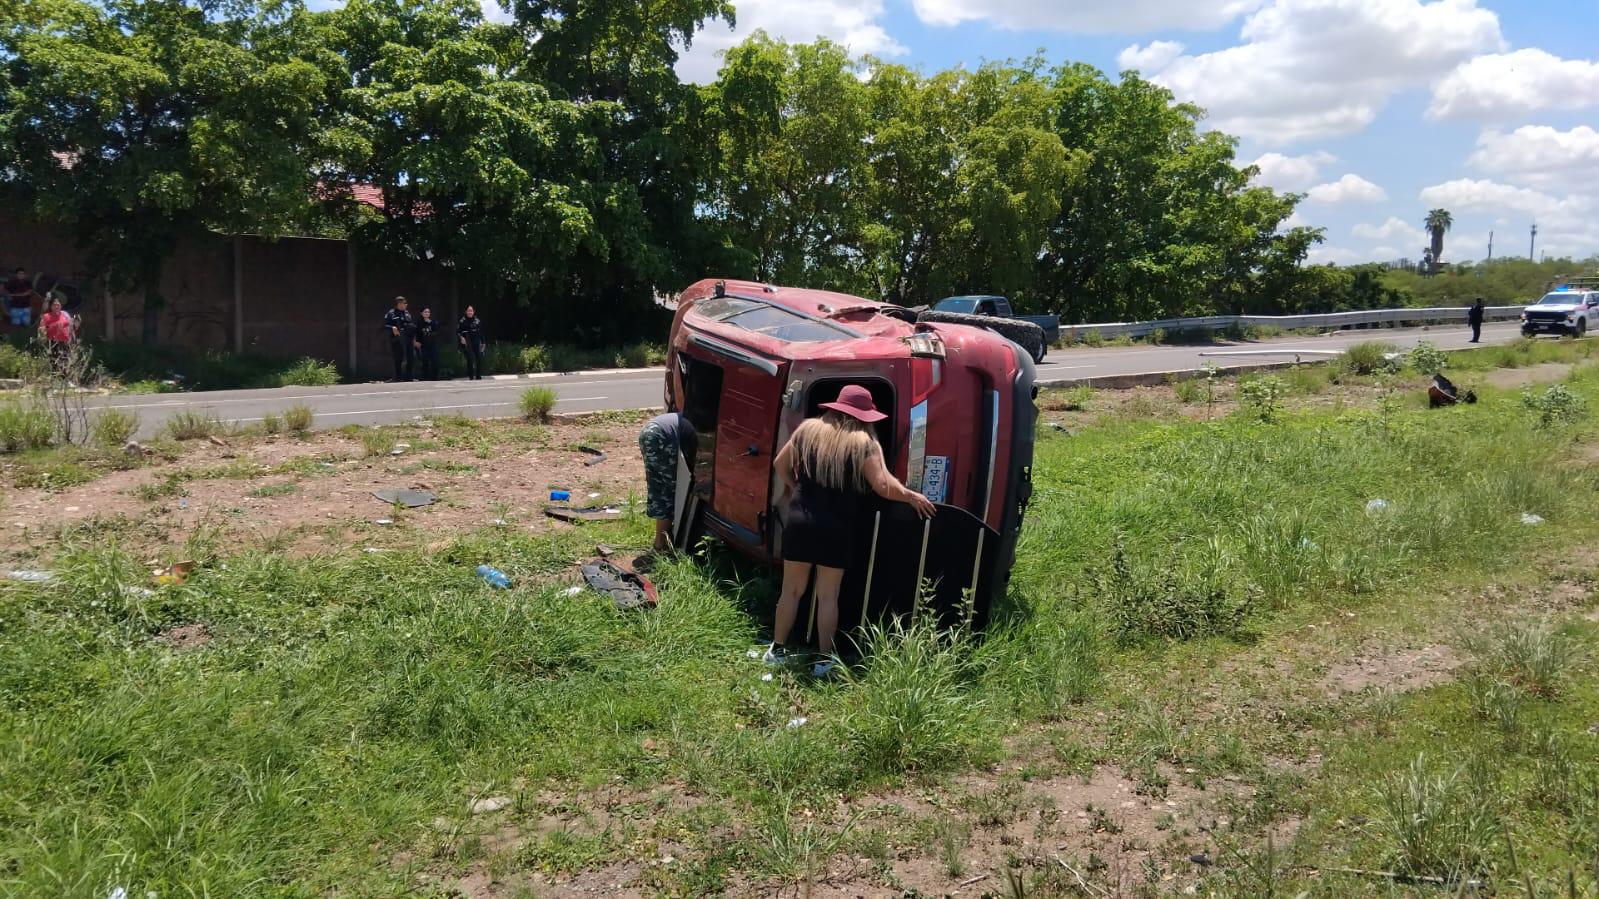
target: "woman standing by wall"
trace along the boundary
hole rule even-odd
[[[466,360],[468,380],[481,380],[485,344],[481,319],[477,317],[474,306],[468,305],[458,322],[457,329],[459,343]]]
[[[438,380],[439,372],[439,361],[437,341],[438,335],[438,323],[433,319],[430,307],[423,307],[415,330],[415,347],[421,379],[431,381]]]

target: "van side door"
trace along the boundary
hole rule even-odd
[[[770,549],[769,513],[773,478],[772,460],[778,448],[775,444],[781,408],[781,395],[790,364],[750,354],[748,359],[738,360],[724,355],[719,361],[724,371],[715,450],[715,488],[711,512],[735,539],[765,551]]]

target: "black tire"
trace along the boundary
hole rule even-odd
[[[1585,337],[1586,329],[1586,320],[1579,320],[1577,323],[1574,336],[1579,339]]]
[[[992,331],[1014,342],[1035,362],[1042,360],[1045,353],[1044,331],[1040,326],[1031,322],[987,316],[948,312],[926,311],[918,316],[918,322],[955,324],[977,327]]]

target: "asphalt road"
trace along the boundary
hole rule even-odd
[[[92,402],[97,406],[113,406],[138,412],[143,435],[153,434],[173,415],[184,410],[209,414],[225,421],[248,425],[297,403],[313,408],[317,428],[406,422],[433,413],[459,413],[477,419],[517,415],[520,394],[534,383],[552,387],[558,395],[557,413],[660,407],[664,380],[659,368],[522,376],[501,376],[476,382],[465,381],[363,384],[170,394],[109,396]],[[1105,376],[1195,370],[1210,361],[1224,368],[1292,358],[1294,350],[1341,350],[1354,343],[1379,338],[1403,349],[1425,338],[1448,350],[1465,346],[1470,333],[1463,326],[1442,326],[1428,328],[1338,332],[1316,337],[1290,337],[1233,345],[1112,347],[1053,350],[1037,371],[1041,382]],[[1518,335],[1518,323],[1494,323],[1484,327],[1484,343],[1508,342]],[[1282,351],[1281,355],[1200,355],[1206,353],[1232,353],[1242,350]]]

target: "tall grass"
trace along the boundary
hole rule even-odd
[[[101,411],[92,419],[90,436],[93,443],[105,448],[117,448],[127,443],[138,430],[140,420],[137,412],[113,407],[108,407]]]
[[[13,401],[0,404],[0,452],[12,453],[49,446],[53,439],[55,431],[55,422],[49,410],[30,401]]]

